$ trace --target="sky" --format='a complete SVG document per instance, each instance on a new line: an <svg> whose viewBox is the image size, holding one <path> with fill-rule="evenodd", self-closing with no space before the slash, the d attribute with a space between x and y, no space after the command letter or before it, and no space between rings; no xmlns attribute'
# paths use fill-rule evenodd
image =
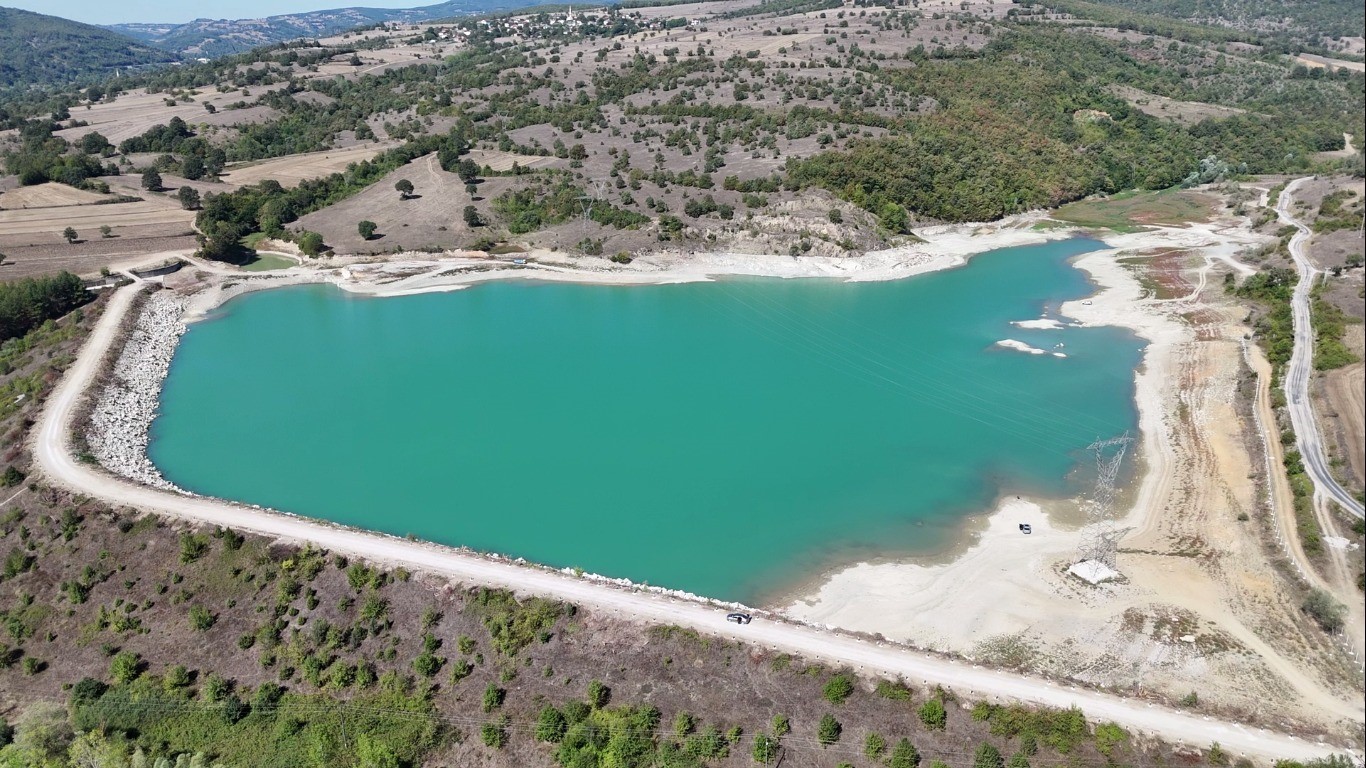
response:
<svg viewBox="0 0 1366 768"><path fill-rule="evenodd" d="M442 0L214 0L204 2L177 0L139 0L133 3L109 2L105 0L0 0L0 5L8 6L92 24L107 24L137 22L184 22L199 18L231 19L250 18L354 6L395 8L418 7L437 3Z"/></svg>

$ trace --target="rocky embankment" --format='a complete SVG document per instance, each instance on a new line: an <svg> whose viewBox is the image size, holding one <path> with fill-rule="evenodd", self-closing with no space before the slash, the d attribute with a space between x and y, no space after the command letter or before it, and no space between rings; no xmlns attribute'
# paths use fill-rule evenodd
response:
<svg viewBox="0 0 1366 768"><path fill-rule="evenodd" d="M186 328L183 317L186 306L185 300L169 291L157 291L148 300L110 374L110 378L92 412L86 437L92 455L110 472L149 486L171 490L180 490L163 478L147 456L148 433L158 405L160 392L178 341Z"/></svg>

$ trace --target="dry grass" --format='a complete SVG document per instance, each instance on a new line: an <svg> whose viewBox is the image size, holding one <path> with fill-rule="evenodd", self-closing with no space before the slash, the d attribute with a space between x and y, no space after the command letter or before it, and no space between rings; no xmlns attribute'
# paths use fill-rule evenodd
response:
<svg viewBox="0 0 1366 768"><path fill-rule="evenodd" d="M352 148L294 155L258 162L231 166L224 175L224 180L238 186L254 184L267 179L275 180L285 187L294 187L304 180L322 177L345 170L348 165L372 158L380 152L394 145L373 143Z"/></svg>
<svg viewBox="0 0 1366 768"><path fill-rule="evenodd" d="M62 184L51 182L43 184L13 189L0 193L0 209L14 210L18 209L45 208L83 205L109 199L113 196L81 190Z"/></svg>
<svg viewBox="0 0 1366 768"><path fill-rule="evenodd" d="M115 144L143 133L151 127L168 123L172 117L178 116L190 124L229 125L247 122L262 122L272 114L274 110L227 110L227 105L241 101L250 102L272 89L263 87L251 90L251 96L243 96L241 91L234 90L227 93L219 93L215 90L203 92L194 97L195 101L168 106L165 102L166 94L149 94L139 90L118 96L113 102L102 102L86 108L73 108L72 117L89 125L59 131L55 134L73 142L89 132L98 132ZM211 115L205 109L204 103L214 104L218 111Z"/></svg>
<svg viewBox="0 0 1366 768"><path fill-rule="evenodd" d="M171 225L187 228L194 217L194 212L184 210L166 198L154 197L143 201L100 205L71 205L55 207L0 211L0 238L54 234L58 236L67 227L72 227L84 238L98 235L100 226L109 226L116 229L137 226Z"/></svg>
<svg viewBox="0 0 1366 768"><path fill-rule="evenodd" d="M1300 54L1295 57L1296 63L1315 69L1325 68L1334 71L1338 69L1346 69L1351 71L1360 72L1366 71L1366 63L1334 59L1311 54Z"/></svg>
<svg viewBox="0 0 1366 768"><path fill-rule="evenodd" d="M1141 112L1159 118L1169 119L1183 125L1192 125L1206 119L1217 119L1239 114L1243 114L1246 110L1198 102L1176 100L1143 91L1129 86L1113 85L1108 88L1114 94L1124 99Z"/></svg>

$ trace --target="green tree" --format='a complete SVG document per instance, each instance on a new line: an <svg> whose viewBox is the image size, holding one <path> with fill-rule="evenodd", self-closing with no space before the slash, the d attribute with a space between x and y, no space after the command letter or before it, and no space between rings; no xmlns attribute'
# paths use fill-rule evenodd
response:
<svg viewBox="0 0 1366 768"><path fill-rule="evenodd" d="M611 689L599 680L592 680L589 685L587 691L589 705L594 709L603 709L610 702L611 694Z"/></svg>
<svg viewBox="0 0 1366 768"><path fill-rule="evenodd" d="M1004 768L1004 760L999 750L994 746L988 743L982 743L976 751L973 764L973 768Z"/></svg>
<svg viewBox="0 0 1366 768"><path fill-rule="evenodd" d="M832 714L827 713L821 719L819 723L817 732L818 740L822 745L828 745L833 744L839 741L842 730L842 726Z"/></svg>
<svg viewBox="0 0 1366 768"><path fill-rule="evenodd" d="M176 691L189 686L192 681L192 677L187 668L182 665L176 665L168 668L163 678L163 685L167 691Z"/></svg>
<svg viewBox="0 0 1366 768"><path fill-rule="evenodd" d="M360 768L401 768L402 763L391 747L367 733L362 733L357 736L356 745L356 758Z"/></svg>
<svg viewBox="0 0 1366 768"><path fill-rule="evenodd" d="M375 222L368 220L361 220L357 226L358 232L361 237L366 240L370 240L375 234L377 230L377 226Z"/></svg>
<svg viewBox="0 0 1366 768"><path fill-rule="evenodd" d="M471 205L466 205L463 210L463 218L466 225L471 228L482 226L483 222L475 206Z"/></svg>
<svg viewBox="0 0 1366 768"><path fill-rule="evenodd" d="M203 177L206 173L206 168L203 158L196 154L190 154L181 162L181 172L184 177L191 180L197 180Z"/></svg>
<svg viewBox="0 0 1366 768"><path fill-rule="evenodd" d="M306 230L298 234L297 243L301 251L305 254L311 257L317 257L324 249L324 242L322 236L316 232Z"/></svg>
<svg viewBox="0 0 1366 768"><path fill-rule="evenodd" d="M183 210L196 210L200 208L201 200L199 192L194 188L187 185L182 185L177 192L177 198Z"/></svg>
<svg viewBox="0 0 1366 768"><path fill-rule="evenodd" d="M779 738L791 732L790 720L787 716L779 714L780 715L774 715L771 722L771 726L775 736Z"/></svg>
<svg viewBox="0 0 1366 768"><path fill-rule="evenodd" d="M751 756L756 763L767 764L777 758L778 744L777 740L765 734L760 733L755 738Z"/></svg>
<svg viewBox="0 0 1366 768"><path fill-rule="evenodd" d="M112 237L112 227L108 225L101 225L99 229L102 238L108 239L108 238Z"/></svg>
<svg viewBox="0 0 1366 768"><path fill-rule="evenodd" d="M189 611L189 619L192 628L199 631L205 631L212 627L218 618L202 605L193 605Z"/></svg>
<svg viewBox="0 0 1366 768"><path fill-rule="evenodd" d="M111 661L110 676L116 684L127 684L136 679L140 674L141 661L137 655L128 651L124 651L115 655Z"/></svg>
<svg viewBox="0 0 1366 768"><path fill-rule="evenodd" d="M489 684L484 691L482 702L482 708L485 713L489 713L499 708L503 705L506 695L506 691L494 684Z"/></svg>
<svg viewBox="0 0 1366 768"><path fill-rule="evenodd" d="M921 761L921 757L917 749L909 740L901 738L894 747L888 762L889 768L918 768Z"/></svg>
<svg viewBox="0 0 1366 768"><path fill-rule="evenodd" d="M63 230L62 235L69 244L75 243L79 236L76 230L72 227L68 226Z"/></svg>
<svg viewBox="0 0 1366 768"><path fill-rule="evenodd" d="M824 698L832 704L842 704L854 692L854 681L848 674L839 674L830 679L826 684L823 691Z"/></svg>
<svg viewBox="0 0 1366 768"><path fill-rule="evenodd" d="M880 757L886 749L886 740L879 734L875 732L871 732L866 735L864 746L864 755L871 759L876 759Z"/></svg>
<svg viewBox="0 0 1366 768"><path fill-rule="evenodd" d="M926 701L918 710L919 719L929 730L942 730L946 727L947 713L943 703L937 698L933 698Z"/></svg>
<svg viewBox="0 0 1366 768"><path fill-rule="evenodd" d="M163 185L163 181L159 172L154 168L149 168L142 173L141 178L141 187L149 191L158 191L162 189Z"/></svg>
<svg viewBox="0 0 1366 768"><path fill-rule="evenodd" d="M415 191L415 187L411 181L407 179L401 179L395 183L394 188L400 195L400 199L405 200L409 199Z"/></svg>
<svg viewBox="0 0 1366 768"><path fill-rule="evenodd" d="M545 706L539 713L535 732L537 740L553 743L559 743L564 737L568 728L568 723L564 714L558 709L552 706Z"/></svg>
<svg viewBox="0 0 1366 768"><path fill-rule="evenodd" d="M29 764L43 765L60 759L66 751L74 736L65 708L53 702L40 701L29 706L15 722L14 745L21 753L35 758Z"/></svg>

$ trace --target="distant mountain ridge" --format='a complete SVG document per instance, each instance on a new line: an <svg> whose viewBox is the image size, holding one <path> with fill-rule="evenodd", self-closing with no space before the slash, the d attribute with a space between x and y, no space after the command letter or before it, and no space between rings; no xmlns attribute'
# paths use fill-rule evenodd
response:
<svg viewBox="0 0 1366 768"><path fill-rule="evenodd" d="M0 7L0 88L63 83L111 73L116 69L133 68L174 61L180 57L107 29L56 17L13 8Z"/></svg>
<svg viewBox="0 0 1366 768"><path fill-rule="evenodd" d="M182 24L132 23L109 25L104 27L166 51L194 57L213 57L241 52L253 48L300 38L328 36L358 27L388 22L413 23L432 22L457 16L538 5L545 0L449 0L435 5L398 9L351 7L249 19L198 19Z"/></svg>

